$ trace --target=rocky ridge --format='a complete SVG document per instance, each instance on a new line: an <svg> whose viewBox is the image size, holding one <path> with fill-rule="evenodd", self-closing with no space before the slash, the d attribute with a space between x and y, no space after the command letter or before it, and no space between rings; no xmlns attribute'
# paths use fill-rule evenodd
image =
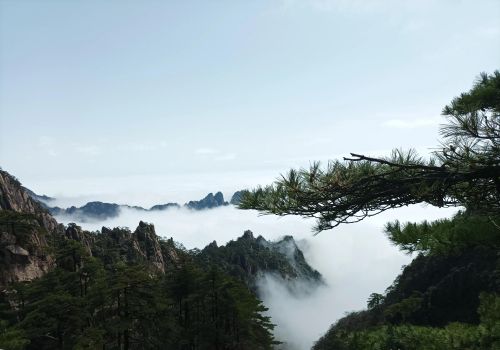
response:
<svg viewBox="0 0 500 350"><path fill-rule="evenodd" d="M102 232L91 232L85 231L75 224L70 224L66 227L58 223L42 205L33 199L19 181L5 171L0 170L0 287L16 281L26 281L42 276L52 268L55 262L54 249L62 240L71 240L80 242L90 255L104 255L111 254L112 258L128 261L142 262L150 266L156 271L164 272L178 260L181 253L175 246L172 240L163 242L156 234L153 225L141 222L133 233L125 228L110 229L103 227Z"/></svg>
<svg viewBox="0 0 500 350"><path fill-rule="evenodd" d="M88 255L96 257L109 266L121 261L128 263L140 263L150 268L152 272L163 273L182 264L182 261L193 260L208 269L213 266L243 281L256 293L256 280L265 274L270 273L280 277L286 282L305 281L314 286L323 283L321 275L307 264L303 254L292 237L288 235L276 242L268 241L261 236L255 238L249 229L239 238L219 247L215 241L202 250L188 251L182 248L171 239L165 240L158 237L152 224L141 221L135 231L122 227L108 228L103 226L100 231L90 232L73 223L67 225L59 224L43 206L32 198L16 179L4 171L0 171L0 288L12 282L32 280L45 274L55 266L56 251L67 242L75 241L81 243ZM207 195L202 201L190 202L189 207L195 208L227 205L221 193ZM99 204L92 204L86 208L98 211L103 207Z"/></svg>
<svg viewBox="0 0 500 350"><path fill-rule="evenodd" d="M63 232L64 228L36 201L30 196L17 180L5 171L0 170L0 286L7 284L8 282L29 280L43 275L54 265L54 258L47 253L51 236Z"/></svg>
<svg viewBox="0 0 500 350"><path fill-rule="evenodd" d="M132 206L123 204L109 203L97 201L89 202L80 207L72 206L67 208L53 207L49 206L50 203L43 198L51 198L44 196L40 196L33 192L28 190L30 195L34 200L39 202L44 207L53 215L58 216L68 216L72 219L79 222L98 221L103 221L110 218L118 217L122 209L132 209L146 212L166 210L173 208L179 208L184 207L193 210L206 210L229 205L230 203L224 200L224 196L221 192L211 193L199 200L194 201L190 201L182 205L173 202L169 203L155 205L148 209L138 206ZM239 202L238 191L232 197L231 204L235 205ZM237 195L238 200L235 199Z"/></svg>
<svg viewBox="0 0 500 350"><path fill-rule="evenodd" d="M258 278L268 273L275 275L287 282L296 282L301 281L306 282L313 287L324 283L322 276L307 263L303 254L292 236L286 236L275 242L266 240L263 236L254 237L253 232L247 229L242 236L229 242L224 246L218 246L216 241L214 241L196 254L196 258L206 266L215 265L219 267L227 273L243 281L252 288L255 289ZM291 287L294 283L288 283Z"/></svg>

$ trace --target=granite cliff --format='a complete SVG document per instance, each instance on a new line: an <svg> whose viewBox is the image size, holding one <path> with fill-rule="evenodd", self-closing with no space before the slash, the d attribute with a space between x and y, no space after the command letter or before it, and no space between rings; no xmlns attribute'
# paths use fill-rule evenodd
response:
<svg viewBox="0 0 500 350"><path fill-rule="evenodd" d="M142 262L148 264L154 270L163 272L178 261L181 252L176 248L172 240L164 241L157 236L153 225L141 221L134 233L126 228L117 228L111 229L103 227L102 232L87 232L75 224L63 225L57 222L42 204L32 198L31 194L22 186L19 181L5 171L0 170L0 286L4 286L12 282L32 280L43 275L54 267L55 259L54 252L61 242L67 240L79 242L90 255L104 257L110 259L119 259L129 262Z"/></svg>
<svg viewBox="0 0 500 350"><path fill-rule="evenodd" d="M64 233L64 228L36 201L32 199L16 178L0 169L0 287L10 282L29 280L43 275L53 266L54 260L49 252L49 243L53 236Z"/></svg>

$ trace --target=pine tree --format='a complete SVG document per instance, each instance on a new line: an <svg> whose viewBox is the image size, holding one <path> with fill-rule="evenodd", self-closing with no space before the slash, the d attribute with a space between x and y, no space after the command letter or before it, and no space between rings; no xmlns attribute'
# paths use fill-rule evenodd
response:
<svg viewBox="0 0 500 350"><path fill-rule="evenodd" d="M390 209L417 203L426 203L440 207L453 206L464 206L468 211L491 215L500 213L500 71L495 71L492 75L481 74L470 91L457 97L442 111L448 122L440 130L443 138L441 147L429 160L425 160L414 151L395 150L387 158L375 158L353 153L342 161L332 161L323 169L319 163L315 163L308 169L293 170L272 185L245 193L240 204L241 209L256 209L264 213L282 215L298 215L318 219L317 232L335 227L343 223L353 223Z"/></svg>

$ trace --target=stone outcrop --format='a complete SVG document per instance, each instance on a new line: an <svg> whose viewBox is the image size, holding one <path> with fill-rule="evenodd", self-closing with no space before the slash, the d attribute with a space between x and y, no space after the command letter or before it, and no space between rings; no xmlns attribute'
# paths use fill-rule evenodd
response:
<svg viewBox="0 0 500 350"><path fill-rule="evenodd" d="M239 205L243 196L246 192L249 192L246 190L239 190L241 191L236 191L231 198L230 202L229 203L236 206L237 205Z"/></svg>
<svg viewBox="0 0 500 350"><path fill-rule="evenodd" d="M95 236L86 231L82 230L82 228L74 223L69 223L64 232L66 238L80 242L85 248L89 255L92 255L92 249L95 243Z"/></svg>
<svg viewBox="0 0 500 350"><path fill-rule="evenodd" d="M39 218L43 227L50 232L57 230L59 224L41 204L32 198L29 194L21 185L19 181L5 171L0 170L0 210L10 210L19 213L32 214Z"/></svg>
<svg viewBox="0 0 500 350"><path fill-rule="evenodd" d="M160 240L155 232L154 225L140 221L138 226L134 232L126 228L109 228L103 227L100 234L96 238L93 249L93 254L98 255L105 254L109 251L117 252L117 256L113 257L129 262L142 263L149 265L159 272L164 272L170 267L171 263L175 263L178 257L174 244L169 245L168 241L162 245Z"/></svg>
<svg viewBox="0 0 500 350"><path fill-rule="evenodd" d="M133 249L147 261L152 265L159 269L160 271L164 272L166 268L158 238L155 232L154 225L150 224L140 221L138 226L134 232L132 236L132 243Z"/></svg>
<svg viewBox="0 0 500 350"><path fill-rule="evenodd" d="M55 266L55 258L51 253L61 240L73 240L81 243L90 256L100 256L104 261L117 258L132 263L144 263L156 271L162 273L179 262L181 251L175 247L173 240L163 241L157 236L153 225L141 221L136 230L132 232L126 228L118 228L110 229L103 227L102 232L98 233L85 231L78 225L71 223L67 227L58 223L41 203L33 197L33 192L29 192L12 176L4 171L0 170L0 288L12 282L32 280L43 275ZM120 210L120 205L97 202L92 202L83 207L85 212L100 218L103 211L115 213ZM75 208L75 212L81 208Z"/></svg>
<svg viewBox="0 0 500 350"><path fill-rule="evenodd" d="M62 232L63 228L40 204L31 197L16 179L5 171L0 170L0 286L4 286L10 282L30 280L42 276L54 266L54 259L48 252L49 238Z"/></svg>

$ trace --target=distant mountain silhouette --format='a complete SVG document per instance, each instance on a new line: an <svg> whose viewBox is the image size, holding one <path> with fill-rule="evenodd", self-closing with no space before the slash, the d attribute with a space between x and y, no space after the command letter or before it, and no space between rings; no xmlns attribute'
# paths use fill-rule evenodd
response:
<svg viewBox="0 0 500 350"><path fill-rule="evenodd" d="M95 221L102 221L111 218L117 217L120 213L120 209L133 209L146 212L166 210L174 208L179 208L184 207L193 210L200 210L211 209L231 204L236 206L239 202L243 191L237 191L232 197L230 203L224 200L224 196L221 192L211 193L199 200L193 200L188 202L183 205L173 202L155 205L148 209L138 206L132 206L125 204L120 204L97 201L88 202L84 205L79 207L73 206L66 208L62 208L55 206L50 206L50 203L56 199L45 195L39 195L25 187L26 192L36 201L44 207L53 215L58 216L70 216L73 220L82 222Z"/></svg>

